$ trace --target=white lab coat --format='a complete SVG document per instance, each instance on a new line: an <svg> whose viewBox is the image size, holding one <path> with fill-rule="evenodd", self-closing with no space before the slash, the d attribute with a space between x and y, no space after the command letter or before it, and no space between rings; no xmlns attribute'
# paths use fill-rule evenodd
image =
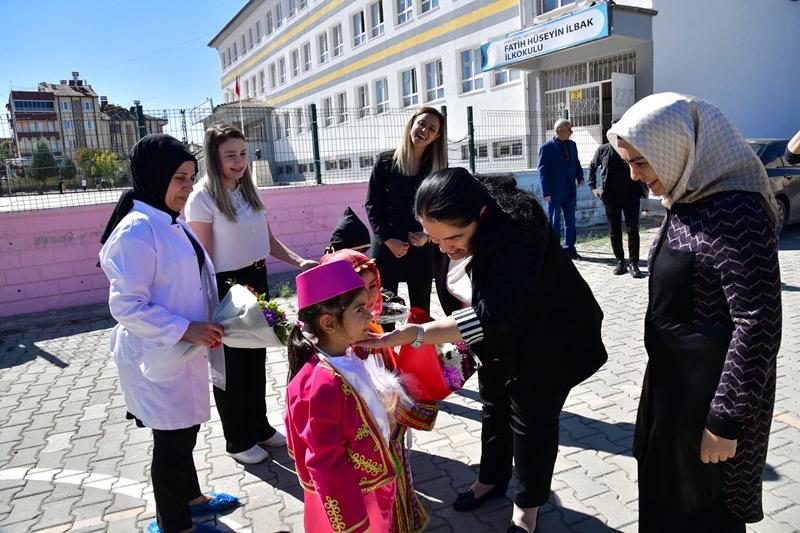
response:
<svg viewBox="0 0 800 533"><path fill-rule="evenodd" d="M121 386L128 410L150 428L168 430L186 428L210 420L209 379L209 357L212 365L211 374L215 384L224 388L224 356L221 348L211 350L180 340L191 321L207 321L219 301L212 262L207 254L201 276L193 247L186 234L192 230L182 221L174 225L169 215L142 202L134 201L134 208L120 221L99 253L101 267L110 281L109 306L112 315L118 322L111 334L110 347L119 372Z"/></svg>

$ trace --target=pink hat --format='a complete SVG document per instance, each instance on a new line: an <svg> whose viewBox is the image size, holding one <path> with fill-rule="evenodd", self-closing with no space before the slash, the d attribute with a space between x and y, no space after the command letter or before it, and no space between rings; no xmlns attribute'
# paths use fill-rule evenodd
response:
<svg viewBox="0 0 800 533"><path fill-rule="evenodd" d="M345 260L338 260L319 265L300 274L296 278L298 308L303 309L355 289L364 288L364 283L360 276L356 273L351 264Z"/></svg>

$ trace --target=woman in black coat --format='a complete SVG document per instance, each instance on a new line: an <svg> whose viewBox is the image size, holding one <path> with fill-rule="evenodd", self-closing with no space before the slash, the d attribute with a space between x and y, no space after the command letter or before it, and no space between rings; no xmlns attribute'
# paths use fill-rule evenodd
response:
<svg viewBox="0 0 800 533"><path fill-rule="evenodd" d="M549 228L544 211L532 195L517 188L513 178L497 176L478 179L462 168L450 168L433 174L422 182L415 198L415 213L424 229L443 254L436 273L437 292L448 317L421 326L409 324L364 344L371 347L466 342L484 365L478 370L480 391L484 401L480 478L453 503L456 510L472 510L490 497L503 497L511 477L512 457L518 474L510 532L534 532L538 508L549 499L551 480L558 447L559 415L570 389L596 371L608 358L600 336L602 313L591 292Z"/></svg>
<svg viewBox="0 0 800 533"><path fill-rule="evenodd" d="M428 245L429 239L414 216L413 209L414 196L421 181L429 174L447 166L447 147L446 124L444 116L434 108L422 107L413 114L406 125L397 150L381 153L378 157L370 178L365 206L373 233L373 239L370 256L375 258L385 289L397 294L399 282L407 282L411 305L429 311L430 305L431 281L433 274L433 248Z"/></svg>

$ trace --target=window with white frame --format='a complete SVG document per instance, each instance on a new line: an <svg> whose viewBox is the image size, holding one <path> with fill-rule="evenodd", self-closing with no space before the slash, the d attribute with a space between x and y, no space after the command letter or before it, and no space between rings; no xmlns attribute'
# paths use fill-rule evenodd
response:
<svg viewBox="0 0 800 533"><path fill-rule="evenodd" d="M413 10L413 0L396 0L397 12L397 21L398 25L406 22L412 20L414 15Z"/></svg>
<svg viewBox="0 0 800 533"><path fill-rule="evenodd" d="M370 114L369 91L369 86L366 84L356 87L356 98L358 109L358 118L362 118Z"/></svg>
<svg viewBox="0 0 800 533"><path fill-rule="evenodd" d="M493 76L494 82L494 86L498 86L506 84L520 79L520 71L517 69L502 69L498 70L495 70Z"/></svg>
<svg viewBox="0 0 800 533"><path fill-rule="evenodd" d="M352 162L350 158L344 158L338 160L338 166L340 170L347 170L352 168Z"/></svg>
<svg viewBox="0 0 800 533"><path fill-rule="evenodd" d="M465 93L482 89L484 85L483 76L481 69L481 52L480 48L476 48L461 51L461 74L462 92Z"/></svg>
<svg viewBox="0 0 800 533"><path fill-rule="evenodd" d="M285 58L281 57L278 62L278 67L279 83L282 84L286 82L286 65Z"/></svg>
<svg viewBox="0 0 800 533"><path fill-rule="evenodd" d="M83 110L85 111L89 111L89 112L93 111L93 104L90 100L85 100L82 102L83 106Z"/></svg>
<svg viewBox="0 0 800 533"><path fill-rule="evenodd" d="M325 64L328 60L328 36L326 32L318 35L318 60L319 64Z"/></svg>
<svg viewBox="0 0 800 533"><path fill-rule="evenodd" d="M359 168L363 169L368 168L372 168L374 165L374 156L360 156L359 159Z"/></svg>
<svg viewBox="0 0 800 533"><path fill-rule="evenodd" d="M347 122L347 100L345 92L341 92L336 95L337 118L337 122L340 124Z"/></svg>
<svg viewBox="0 0 800 533"><path fill-rule="evenodd" d="M250 96L249 94L250 88L249 80L245 79L247 80L244 80L244 94L246 98Z"/></svg>
<svg viewBox="0 0 800 533"><path fill-rule="evenodd" d="M513 140L511 141L501 141L493 143L493 158L502 158L519 157L523 155L522 140Z"/></svg>
<svg viewBox="0 0 800 533"><path fill-rule="evenodd" d="M298 134L302 134L304 130L304 113L302 108L297 108L295 111L295 117L296 129Z"/></svg>
<svg viewBox="0 0 800 533"><path fill-rule="evenodd" d="M232 48L228 47L226 49L226 55L227 63L228 67L230 67L232 62L231 49Z"/></svg>
<svg viewBox="0 0 800 533"><path fill-rule="evenodd" d="M359 46L365 43L367 39L365 20L365 15L363 10L362 10L352 15L353 47Z"/></svg>
<svg viewBox="0 0 800 533"><path fill-rule="evenodd" d="M325 169L330 171L331 170L337 170L338 166L337 164L337 160L333 159L329 159L325 161Z"/></svg>
<svg viewBox="0 0 800 533"><path fill-rule="evenodd" d="M62 100L61 103L61 109L65 111L70 111L71 109L71 105L70 101L66 100Z"/></svg>
<svg viewBox="0 0 800 533"><path fill-rule="evenodd" d="M302 47L303 65L303 72L308 72L311 68L312 64L311 53L311 46L310 42L306 42Z"/></svg>
<svg viewBox="0 0 800 533"><path fill-rule="evenodd" d="M286 138L290 138L290 134L291 122L290 113L287 112L284 116L284 133Z"/></svg>
<svg viewBox="0 0 800 533"><path fill-rule="evenodd" d="M283 21L283 14L282 3L278 2L275 7L275 27L278 28L282 25Z"/></svg>
<svg viewBox="0 0 800 533"><path fill-rule="evenodd" d="M337 57L343 53L343 30L341 24L336 24L332 29L333 50L332 53L333 57Z"/></svg>
<svg viewBox="0 0 800 533"><path fill-rule="evenodd" d="M261 95L265 95L265 73L262 69L259 73L259 91Z"/></svg>
<svg viewBox="0 0 800 533"><path fill-rule="evenodd" d="M488 146L485 144L476 144L475 147L476 155L475 153L477 159L484 159L488 157ZM469 159L469 148L466 144L461 146L461 159L465 161Z"/></svg>
<svg viewBox="0 0 800 533"><path fill-rule="evenodd" d="M441 58L425 64L426 80L426 101L429 102L443 98L444 97L443 67Z"/></svg>
<svg viewBox="0 0 800 533"><path fill-rule="evenodd" d="M371 35L373 38L384 34L384 29L383 0L378 0L370 4L370 15Z"/></svg>
<svg viewBox="0 0 800 533"><path fill-rule="evenodd" d="M220 61L221 67L224 71L227 67L227 64L225 59L225 55L224 51L220 51Z"/></svg>
<svg viewBox="0 0 800 533"><path fill-rule="evenodd" d="M277 69L275 63L273 63L269 65L270 87L274 89L277 85Z"/></svg>
<svg viewBox="0 0 800 533"><path fill-rule="evenodd" d="M65 130L72 130L73 128L73 121L70 119L66 119L62 121Z"/></svg>
<svg viewBox="0 0 800 533"><path fill-rule="evenodd" d="M233 44L233 49L234 61L237 61L238 59L238 51L237 44L235 41Z"/></svg>
<svg viewBox="0 0 800 533"><path fill-rule="evenodd" d="M425 13L434 9L439 6L439 0L422 0L420 6L421 13Z"/></svg>
<svg viewBox="0 0 800 533"><path fill-rule="evenodd" d="M401 72L402 100L403 107L408 107L418 104L418 90L416 68L412 68Z"/></svg>
<svg viewBox="0 0 800 533"><path fill-rule="evenodd" d="M252 95L255 96L257 91L256 79L256 75L254 74L250 79L250 86L252 91Z"/></svg>
<svg viewBox="0 0 800 533"><path fill-rule="evenodd" d="M308 5L307 0L300 0L299 5L299 9L302 10L306 8L307 8Z"/></svg>
<svg viewBox="0 0 800 533"><path fill-rule="evenodd" d="M248 32L248 49L252 49L254 45L253 33L253 29L249 27Z"/></svg>
<svg viewBox="0 0 800 533"><path fill-rule="evenodd" d="M266 16L266 34L269 35L273 32L273 20L272 13L267 11Z"/></svg>
<svg viewBox="0 0 800 533"><path fill-rule="evenodd" d="M296 0L287 0L288 2L288 18L291 18L295 16L296 12Z"/></svg>
<svg viewBox="0 0 800 533"><path fill-rule="evenodd" d="M276 139L281 139L282 137L282 128L278 114L274 114L274 135Z"/></svg>
<svg viewBox="0 0 800 533"><path fill-rule="evenodd" d="M241 39L241 50L242 56L246 55L247 48L246 43L246 34L242 34Z"/></svg>
<svg viewBox="0 0 800 533"><path fill-rule="evenodd" d="M324 127L328 127L333 124L332 101L330 97L326 97L322 99L322 103L321 108L322 108L323 124Z"/></svg>
<svg viewBox="0 0 800 533"><path fill-rule="evenodd" d="M292 77L298 76L300 72L299 57L299 51L300 50L296 49L291 51L290 56L290 61L291 73Z"/></svg>
<svg viewBox="0 0 800 533"><path fill-rule="evenodd" d="M539 0L540 13L544 13L576 2L576 0Z"/></svg>
<svg viewBox="0 0 800 533"><path fill-rule="evenodd" d="M388 81L384 78L375 81L375 112L378 114L385 112L388 106Z"/></svg>
<svg viewBox="0 0 800 533"><path fill-rule="evenodd" d="M261 21L259 20L260 21L256 21L256 26L255 24L256 32L256 42L260 44L262 37L262 30Z"/></svg>

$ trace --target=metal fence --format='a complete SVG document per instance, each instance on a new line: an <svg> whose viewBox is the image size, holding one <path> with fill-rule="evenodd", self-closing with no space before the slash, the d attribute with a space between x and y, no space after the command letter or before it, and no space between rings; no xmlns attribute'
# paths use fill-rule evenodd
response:
<svg viewBox="0 0 800 533"><path fill-rule="evenodd" d="M193 121L189 110L143 110L140 106L126 109L111 105L97 111L20 112L8 114L8 129L0 128L0 211L21 211L114 202L130 185L128 154L139 138L149 133L164 132L182 140L196 155L200 164L200 175L204 174L205 159L202 148L205 129L217 123L231 123L245 131L253 175L259 187L335 184L367 181L377 153L396 148L412 110L375 108L344 109L312 106L301 108L273 108L262 102L218 105L209 116ZM467 167L477 172L508 172L536 168L538 147L553 136L552 125L561 113L540 114L517 111L483 110L473 115L472 108L443 108L443 113L448 116L448 156L450 165ZM575 124L573 138L578 145L580 159L586 167L610 122L610 117L596 115L572 117Z"/></svg>

